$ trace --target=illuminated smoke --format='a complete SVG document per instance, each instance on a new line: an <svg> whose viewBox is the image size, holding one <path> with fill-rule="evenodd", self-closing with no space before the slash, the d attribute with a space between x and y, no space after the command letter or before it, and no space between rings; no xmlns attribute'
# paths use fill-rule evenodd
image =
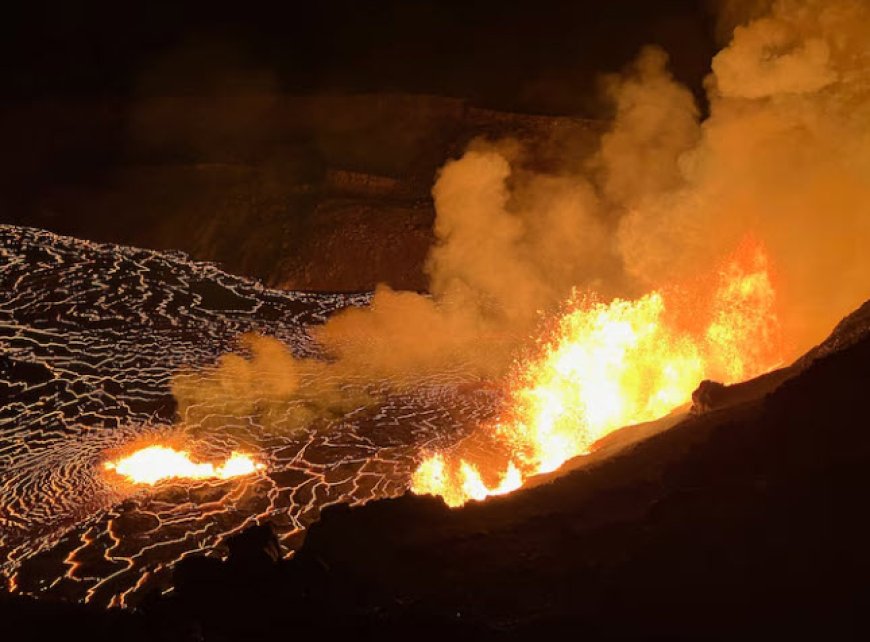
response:
<svg viewBox="0 0 870 642"><path fill-rule="evenodd" d="M593 292L604 304L614 298L655 303L643 297L716 270L749 234L766 251L764 273L773 277L786 359L820 340L839 318L865 300L870 285L870 95L870 8L859 0L783 0L775 3L727 2L722 24L737 25L726 47L713 59L707 85L710 115L704 121L691 93L668 73L666 52L646 47L630 68L604 82L616 116L594 153L564 159L563 168L542 172L517 141L475 141L461 158L446 162L433 187L436 242L428 257L429 296L379 287L369 308L342 311L313 333L329 360L298 360L273 339L251 339L251 357L227 356L211 371L176 380L175 391L183 411L194 411L200 399L225 396L228 412L239 406L269 414L273 406L296 413L300 422L328 411L331 404L366 403L365 399L348 400L342 382L388 380L398 389L457 364L481 379L505 377L518 353L533 346L537 329L576 293ZM717 347L706 368L681 385L681 399L702 374L733 380L756 373L740 360L764 361L746 345L728 345L729 329L751 317L752 303L739 304L737 287L704 329L703 343ZM473 498L482 491L470 472L464 482ZM443 458L428 464L434 477L443 474ZM499 488L515 485L516 475L510 470ZM752 328L767 328L767 320L754 318ZM756 291L765 293L765 282L755 282Z"/></svg>
<svg viewBox="0 0 870 642"><path fill-rule="evenodd" d="M712 73L707 82L711 114L700 126L700 140L675 159L680 183L670 190L638 193L619 224L617 240L628 273L643 283L655 285L691 272L735 244L748 229L767 245L780 280L784 330L795 352L821 339L837 320L864 300L870 287L870 254L864 250L870 235L870 127L870 7L860 0L802 1L786 0L774 3L770 13L735 29L732 41L712 60ZM616 132L625 124L617 122Z"/></svg>
<svg viewBox="0 0 870 642"><path fill-rule="evenodd" d="M703 278L673 286L667 291L654 291L634 300L615 299L607 303L582 295L569 301L552 329L545 333L537 353L518 363L510 380L510 393L500 419L479 429L494 447L487 451L462 444L447 456L438 452L426 459L413 474L412 488L415 492L441 495L452 506L513 490L528 477L555 470L570 458L589 453L598 441L618 428L660 418L688 400L701 379L712 376L729 383L766 372L781 362L774 289L763 247L748 238L717 271L715 279ZM499 478L496 486L488 486L485 476Z"/></svg>

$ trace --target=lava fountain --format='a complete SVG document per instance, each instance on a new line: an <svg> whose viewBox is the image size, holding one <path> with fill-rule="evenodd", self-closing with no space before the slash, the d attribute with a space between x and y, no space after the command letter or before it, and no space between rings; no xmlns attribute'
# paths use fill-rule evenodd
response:
<svg viewBox="0 0 870 642"><path fill-rule="evenodd" d="M515 490L530 476L555 470L570 458L590 452L595 442L618 428L659 418L689 401L692 392L704 377L732 383L768 371L782 362L774 289L766 251L759 242L747 238L710 278L697 278L695 282L653 291L633 300L615 299L606 303L591 295L574 295L531 357L518 363L510 385L506 407L497 421L482 428L502 455L481 457L436 453L424 460L413 474L412 488L415 493L441 495L450 507ZM484 482L487 471L492 482Z"/></svg>
<svg viewBox="0 0 870 642"><path fill-rule="evenodd" d="M257 462L248 455L235 451L219 465L207 462L199 463L192 460L188 452L158 445L153 445L138 450L129 455L113 461L104 462L104 469L115 473L136 484L154 485L161 481L172 479L203 480L208 479L218 479L223 480L248 475L264 468L263 464Z"/></svg>

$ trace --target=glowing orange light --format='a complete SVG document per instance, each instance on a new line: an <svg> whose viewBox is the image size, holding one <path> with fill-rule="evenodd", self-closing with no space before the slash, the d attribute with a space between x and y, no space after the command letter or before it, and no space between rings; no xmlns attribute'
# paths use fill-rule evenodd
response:
<svg viewBox="0 0 870 642"><path fill-rule="evenodd" d="M163 446L155 445L138 450L132 454L114 461L104 462L104 468L125 477L132 483L152 485L167 479L227 479L251 474L264 468L263 464L255 462L249 455L234 451L220 466L210 463L196 463L190 457L190 453Z"/></svg>
<svg viewBox="0 0 870 642"><path fill-rule="evenodd" d="M764 373L780 363L774 290L765 253L759 244L744 242L718 273L712 294L707 294L706 324L693 331L677 324L680 312L695 311L702 296L669 297L657 290L632 301L617 299L605 304L592 297L575 297L536 358L520 366L510 391L507 408L498 422L485 428L508 453L501 482L489 488L481 479L480 464L490 468L493 462L472 462L460 457L449 458L437 453L424 460L412 476L412 489L415 493L440 495L451 506L517 489L526 477L555 470L568 459L588 452L594 443L614 430L624 426L657 419L690 400L692 392L704 377L731 382Z"/></svg>

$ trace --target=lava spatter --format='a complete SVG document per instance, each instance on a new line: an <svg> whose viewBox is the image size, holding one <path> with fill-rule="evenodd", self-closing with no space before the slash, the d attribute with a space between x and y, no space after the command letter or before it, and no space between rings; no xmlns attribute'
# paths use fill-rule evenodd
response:
<svg viewBox="0 0 870 642"><path fill-rule="evenodd" d="M528 476L554 471L570 458L588 453L596 442L618 428L659 418L688 401L701 379L713 377L730 383L767 372L782 361L773 283L764 246L749 238L725 261L714 277L687 286L651 292L635 300L618 299L605 303L584 295L569 302L536 357L518 364L506 406L499 420L483 429L502 451L495 459L436 453L423 462L414 473L412 487L415 493L440 495L451 507L517 489ZM499 470L497 483L488 486L482 478L481 469ZM679 323L688 316L693 323Z"/></svg>
<svg viewBox="0 0 870 642"><path fill-rule="evenodd" d="M104 470L110 471L135 484L143 484L152 486L164 480L230 479L251 474L263 469L265 465L254 460L247 454L235 451L221 463L201 462L194 461L188 452L161 445L152 445L138 450L117 460L104 462Z"/></svg>

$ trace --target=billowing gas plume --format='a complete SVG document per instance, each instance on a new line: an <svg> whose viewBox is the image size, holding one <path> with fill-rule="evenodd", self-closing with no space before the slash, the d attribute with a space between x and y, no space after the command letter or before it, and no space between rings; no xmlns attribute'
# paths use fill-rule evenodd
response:
<svg viewBox="0 0 870 642"><path fill-rule="evenodd" d="M229 413L235 405L262 405L264 396L281 404L302 404L299 420L326 411L331 403L351 403L341 382L386 380L399 389L446 368L460 367L479 378L503 377L519 354L533 347L537 327L575 293L594 292L597 300L632 299L716 270L747 236L766 250L785 345L784 359L820 340L837 320L867 297L870 287L870 153L870 7L860 0L782 0L773 3L729 2L722 20L734 33L713 61L707 83L709 114L705 119L691 92L670 76L664 50L646 47L628 70L603 82L615 115L597 150L583 150L544 172L521 141L475 141L461 158L446 162L433 187L436 241L426 265L430 286L428 295L378 288L369 308L344 310L313 332L327 360L297 359L273 339L253 339L251 357L226 356L211 373L186 373L175 389L183 410L190 411L202 397L225 397ZM706 341L716 342L716 323L727 322L727 305L709 328Z"/></svg>
<svg viewBox="0 0 870 642"><path fill-rule="evenodd" d="M870 287L870 256L864 248L870 236L870 72L870 7L859 0L784 0L774 3L769 14L737 27L729 44L712 60L712 72L707 82L711 115L700 125L699 140L674 158L675 184L664 190L654 188L633 193L618 227L617 242L628 275L654 285L694 271L750 230L767 244L779 278L784 330L794 349L804 348L821 338L837 320L865 298ZM670 152L675 140L657 139L662 157ZM682 100L673 104L672 119L685 119ZM610 161L608 176L618 174L626 165ZM617 120L613 132L619 132L627 123ZM662 98L659 91L650 100Z"/></svg>

